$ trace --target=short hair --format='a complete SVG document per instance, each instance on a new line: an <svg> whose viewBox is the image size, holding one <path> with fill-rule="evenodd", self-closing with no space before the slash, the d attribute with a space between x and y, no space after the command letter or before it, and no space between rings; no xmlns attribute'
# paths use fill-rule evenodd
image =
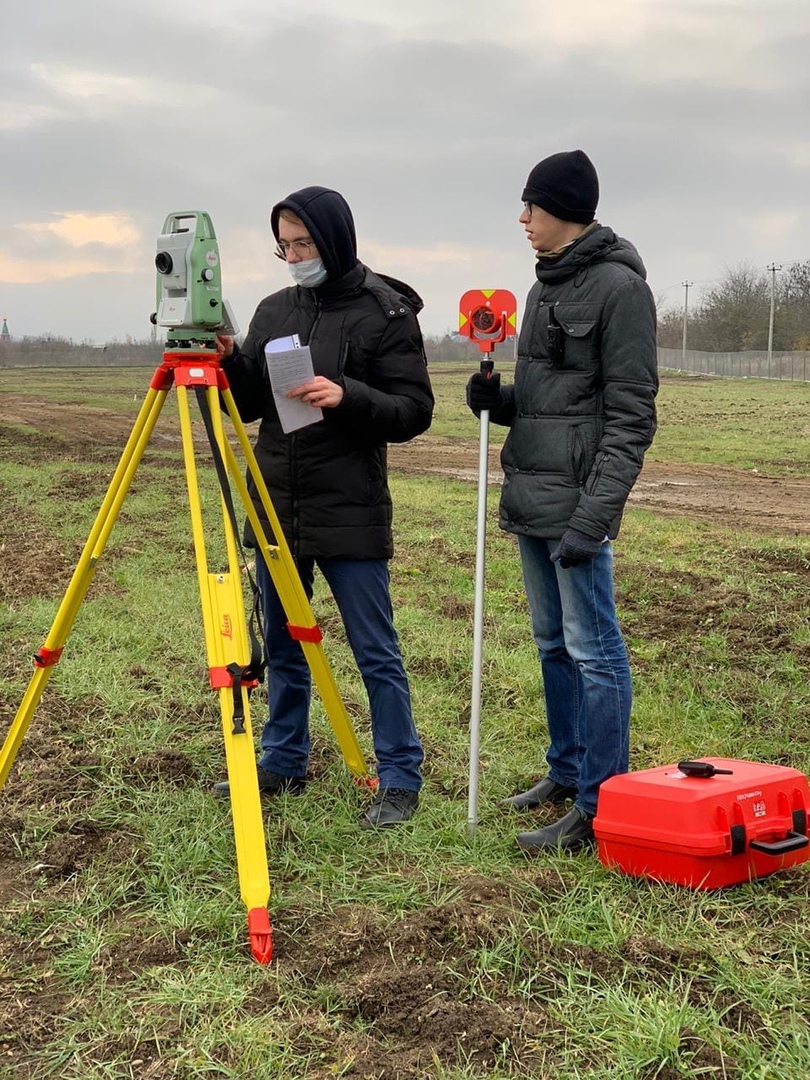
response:
<svg viewBox="0 0 810 1080"><path fill-rule="evenodd" d="M294 224L305 224L301 218L293 211L286 207L282 207L279 212L279 218L282 218Z"/></svg>

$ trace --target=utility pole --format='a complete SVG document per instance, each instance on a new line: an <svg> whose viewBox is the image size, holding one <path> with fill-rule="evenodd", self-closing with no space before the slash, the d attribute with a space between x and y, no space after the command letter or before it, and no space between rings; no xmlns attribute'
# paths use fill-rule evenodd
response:
<svg viewBox="0 0 810 1080"><path fill-rule="evenodd" d="M771 369L773 345L774 312L775 310L775 274L783 268L772 263L767 269L771 274L770 307L768 342L768 377L771 378Z"/></svg>
<svg viewBox="0 0 810 1080"><path fill-rule="evenodd" d="M685 289L685 294L683 320L682 351L682 368L686 371L687 330L688 316L688 292L692 282L685 281L683 284Z"/></svg>

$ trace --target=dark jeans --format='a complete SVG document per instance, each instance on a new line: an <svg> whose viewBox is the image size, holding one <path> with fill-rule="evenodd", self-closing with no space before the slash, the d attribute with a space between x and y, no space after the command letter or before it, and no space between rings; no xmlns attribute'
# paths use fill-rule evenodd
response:
<svg viewBox="0 0 810 1080"><path fill-rule="evenodd" d="M301 559L296 562L307 597L312 598L315 563L325 578L337 604L349 643L368 694L374 747L380 786L418 791L422 783L420 767L424 755L413 721L409 687L395 630L389 588L389 574L387 560ZM265 624L269 709L269 716L261 734L260 767L285 776L301 776L306 774L310 747L309 716L312 676L301 646L288 635L287 617L265 563L257 551L257 577Z"/></svg>
<svg viewBox="0 0 810 1080"><path fill-rule="evenodd" d="M559 541L520 537L519 542L525 587L531 613L533 634L540 656L550 742L547 759L550 777L561 784L579 787L576 805L589 814L595 814L599 784L611 776L628 771L631 682L627 653L616 617L613 584L613 553L609 542L604 543L595 559L565 570L549 559Z"/></svg>

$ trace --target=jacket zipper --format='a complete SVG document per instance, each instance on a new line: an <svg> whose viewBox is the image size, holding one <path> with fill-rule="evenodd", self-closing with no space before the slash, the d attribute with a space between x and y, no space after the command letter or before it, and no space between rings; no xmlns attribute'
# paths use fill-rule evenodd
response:
<svg viewBox="0 0 810 1080"><path fill-rule="evenodd" d="M602 450L597 457L590 484L588 486L588 490L587 494L592 495L598 486L604 467L609 459L610 455Z"/></svg>

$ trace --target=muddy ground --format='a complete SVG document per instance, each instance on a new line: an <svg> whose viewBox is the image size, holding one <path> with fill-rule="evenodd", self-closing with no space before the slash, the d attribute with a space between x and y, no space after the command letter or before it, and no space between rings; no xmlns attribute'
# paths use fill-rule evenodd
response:
<svg viewBox="0 0 810 1080"><path fill-rule="evenodd" d="M665 464L648 459L630 498L629 506L650 509L660 514L686 517L757 531L810 536L810 478L775 478L731 468L708 465ZM111 411L91 408L84 404L57 404L36 399L35 395L7 394L3 396L3 424L26 424L42 434L46 442L37 441L38 452L71 451L117 460L131 429L132 420ZM428 435L389 449L389 459L392 469L413 474L443 475L478 482L478 439L447 438ZM177 425L162 416L152 438L152 445L169 447L180 441ZM496 486L501 478L497 448L489 448L489 481Z"/></svg>
<svg viewBox="0 0 810 1080"><path fill-rule="evenodd" d="M801 535L810 535L810 479L776 479L730 468L707 465L672 465L647 459L629 500L628 506L648 509L667 516L680 516L749 530ZM426 436L404 445L390 448L389 459L394 469L410 473L448 475L478 483L478 441L447 439ZM497 486L502 478L498 448L489 448L489 482Z"/></svg>
<svg viewBox="0 0 810 1080"><path fill-rule="evenodd" d="M405 1080L432 1075L431 1056L449 1066L462 1056L485 1073L508 1049L511 1064L520 1063L520 1075L560 1075L561 1062L540 1052L546 1039L553 1047L558 1024L542 1008L508 996L468 997L460 989L469 975L464 960L485 942L495 942L519 917L521 880L538 874L538 868L516 871L514 889L475 878L460 880L457 901L411 914L388 926L373 922L366 908L347 908L319 925L297 926L294 936L276 930L277 957L304 984L328 985L346 1021L345 1044L336 1047L319 1011L300 1015L300 1047L323 1047L324 1076L337 1074L359 1080ZM41 888L65 891L95 860L140 859L139 840L93 821L94 756L83 744L74 714L56 692L47 694L18 759L28 763L24 783L15 769L0 797L0 905L12 905ZM727 468L664 465L648 461L631 498L631 506L752 530L810 535L810 480L769 478ZM50 953L35 939L0 939L0 1074L27 1079L39 1075L40 1054L59 1034L66 1010L82 1008L54 976ZM117 462L133 421L107 410L41 401L34 395L3 395L4 414L0 419L0 453L9 461L53 458ZM562 961L609 980L634 969L641 980L688 966L712 971L712 957L683 955L652 941L631 938L614 959L584 946L553 946L538 939L524 941L526 966L553 981ZM191 962L202 943L181 937L160 942L134 928L123 951L105 950L94 961L99 977L126 982L151 967L180 968ZM478 441L426 437L390 449L393 470L477 481ZM40 584L34 556L50 545L31 522L0 518L0 593L17 599L35 594ZM133 1075L154 1080L177 1075L165 1050L184 1037L178 1017L168 1016L160 1038L104 1047L105 1058L133 1061ZM193 763L181 753L166 750L132 766L132 783L196 784ZM681 1037L697 1075L734 1077L736 1068L694 1033L684 1029ZM62 800L72 808L69 817L40 847L26 825L26 807L54 805ZM764 1018L730 998L723 1023L729 1029L755 1036L766 1028ZM178 444L177 425L162 418L152 438L156 448ZM549 904L565 893L567 882L555 873L541 871ZM268 986L266 998L248 1002L245 1009L258 1014L275 1004L279 988ZM52 553L51 578L66 586L71 568ZM709 981L697 977L689 993L713 995ZM490 482L500 482L496 449L490 456ZM0 715L4 730L15 708L3 704ZM710 607L716 598L706 594L691 603ZM664 1068L655 1074L662 1080L682 1074Z"/></svg>

